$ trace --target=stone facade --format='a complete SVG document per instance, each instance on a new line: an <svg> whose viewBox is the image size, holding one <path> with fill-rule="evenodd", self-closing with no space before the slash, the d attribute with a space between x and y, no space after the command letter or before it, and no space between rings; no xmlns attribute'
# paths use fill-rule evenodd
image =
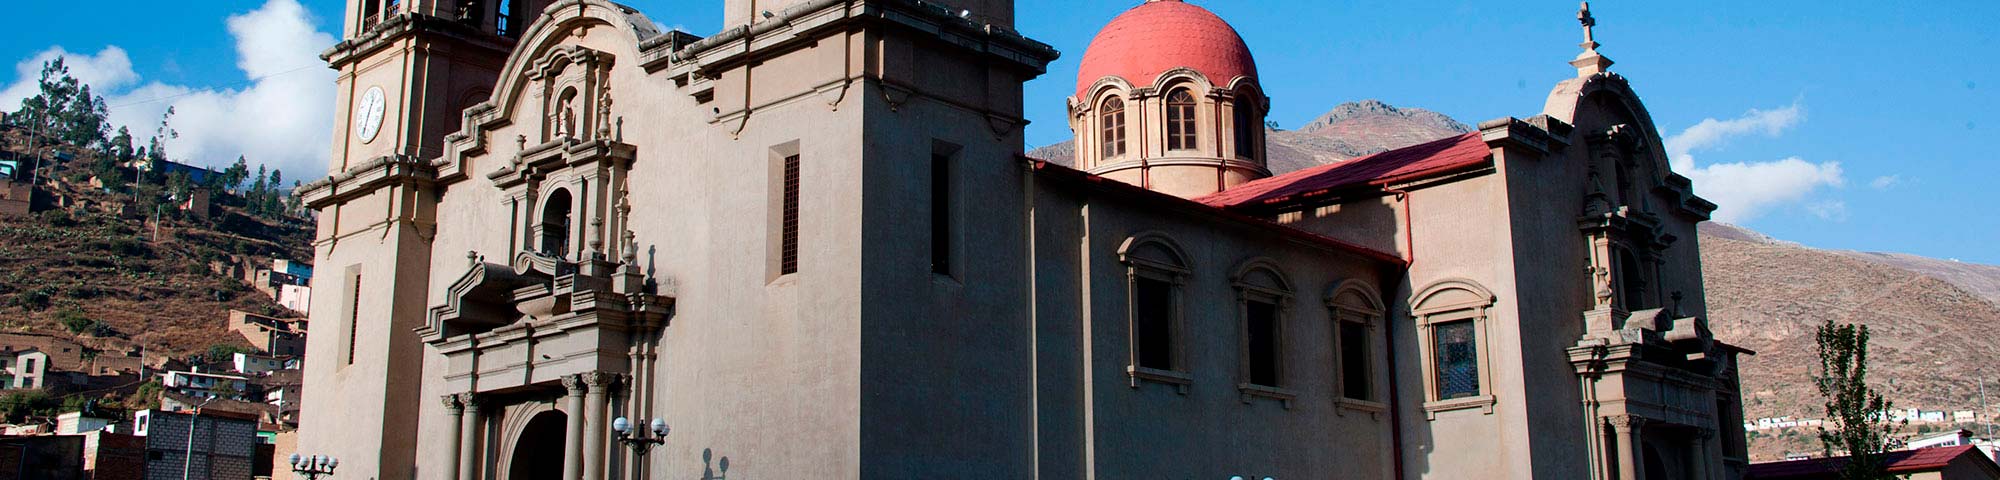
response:
<svg viewBox="0 0 2000 480"><path fill-rule="evenodd" d="M340 74L339 127L328 177L300 189L320 220L300 450L341 458L341 476L388 478L996 478L1313 477L1336 471L1353 478L1740 478L1743 458L1733 348L1715 341L1705 328L1694 225L1713 209L1668 169L1644 106L1591 45L1539 116L1486 122L1479 132L1352 163L1269 178L1258 125L1267 109L1247 47L1205 9L1161 0L1134 9L1201 21L1229 62L1159 69L1083 68L1117 76L1082 80L1069 104L1080 144L1074 167L1022 157L1022 83L1041 74L1056 51L1013 32L1011 0L726 0L725 31L706 38L660 29L635 10L599 0L391 3L350 1L346 39L325 54ZM609 430L613 418L664 419L673 427L664 445L629 449ZM1130 118L1104 124L1106 95L1125 99ZM1129 134L1126 150L1103 149L1105 132ZM1143 34L1150 21L1113 21Z"/></svg>

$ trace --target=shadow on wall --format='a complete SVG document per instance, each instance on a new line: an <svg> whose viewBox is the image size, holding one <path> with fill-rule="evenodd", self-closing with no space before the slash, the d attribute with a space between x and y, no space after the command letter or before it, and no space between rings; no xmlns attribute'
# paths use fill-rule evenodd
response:
<svg viewBox="0 0 2000 480"><path fill-rule="evenodd" d="M727 456L715 458L711 449L705 448L701 454L704 466L701 480L726 480L726 474L729 467L729 460Z"/></svg>

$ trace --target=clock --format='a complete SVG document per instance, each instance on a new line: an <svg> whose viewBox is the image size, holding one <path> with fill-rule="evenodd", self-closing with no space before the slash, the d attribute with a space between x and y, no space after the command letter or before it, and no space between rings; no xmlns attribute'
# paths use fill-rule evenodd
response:
<svg viewBox="0 0 2000 480"><path fill-rule="evenodd" d="M385 100L383 91L378 85L369 88L363 95L358 103L354 105L354 128L362 143L370 143L377 135L384 117L385 109Z"/></svg>

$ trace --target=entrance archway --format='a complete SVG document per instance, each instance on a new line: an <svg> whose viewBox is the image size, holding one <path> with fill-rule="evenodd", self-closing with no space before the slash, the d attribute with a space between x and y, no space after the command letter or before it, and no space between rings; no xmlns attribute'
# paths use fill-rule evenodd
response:
<svg viewBox="0 0 2000 480"><path fill-rule="evenodd" d="M557 479L562 475L567 418L562 411L550 410L536 414L522 430L509 460L508 480L534 480Z"/></svg>

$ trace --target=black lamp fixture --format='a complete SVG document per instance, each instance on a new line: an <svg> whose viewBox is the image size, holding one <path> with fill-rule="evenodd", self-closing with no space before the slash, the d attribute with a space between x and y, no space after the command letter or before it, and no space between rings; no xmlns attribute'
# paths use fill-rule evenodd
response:
<svg viewBox="0 0 2000 480"><path fill-rule="evenodd" d="M337 458L324 455L303 455L294 453L287 457L294 473L309 480L316 480L323 475L331 475L339 463Z"/></svg>
<svg viewBox="0 0 2000 480"><path fill-rule="evenodd" d="M635 432L631 421L624 417L617 417L612 423L612 428L616 435L617 440L631 448L635 454L643 456L652 446L663 444L670 430L664 419L660 418L651 419L649 426L644 418L639 423L650 427L650 436L646 430Z"/></svg>

